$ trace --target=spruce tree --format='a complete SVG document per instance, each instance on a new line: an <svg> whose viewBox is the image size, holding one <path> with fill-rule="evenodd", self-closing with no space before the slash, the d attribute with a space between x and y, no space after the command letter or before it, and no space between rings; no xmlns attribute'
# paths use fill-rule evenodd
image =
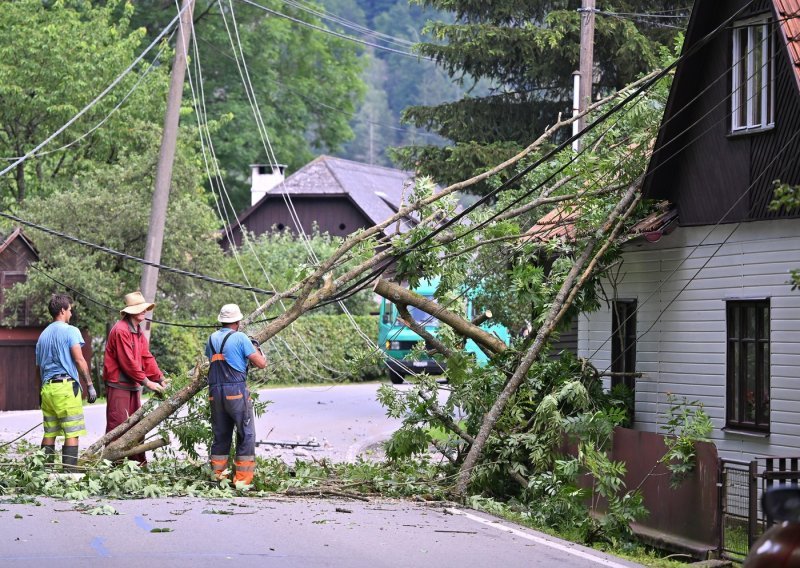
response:
<svg viewBox="0 0 800 568"><path fill-rule="evenodd" d="M403 114L404 122L436 133L453 143L447 146L419 145L395 149L393 156L402 166L433 177L438 183L446 185L470 177L508 158L530 143L562 113L572 113L572 74L579 66L580 22L580 0L510 0L487 2L483 0L411 0L425 6L452 13L453 23L430 22L427 29L439 42L418 44L419 52L433 58L455 80L464 83L487 79L495 86L488 96L465 96L457 101L434 106L411 106ZM672 43L687 21L692 0L617 0L613 3L598 2L595 21L594 72L593 90L596 96L621 88L642 73L654 68L660 48Z"/></svg>

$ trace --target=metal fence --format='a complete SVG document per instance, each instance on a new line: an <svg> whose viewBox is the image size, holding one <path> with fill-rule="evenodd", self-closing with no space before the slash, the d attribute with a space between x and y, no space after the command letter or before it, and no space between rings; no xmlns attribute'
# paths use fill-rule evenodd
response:
<svg viewBox="0 0 800 568"><path fill-rule="evenodd" d="M800 476L800 457L766 457L754 459L750 462L720 459L720 514L721 520L720 553L723 557L739 560L746 556L751 546L772 522L764 516L760 506L760 495L771 486L789 483L797 486Z"/></svg>
<svg viewBox="0 0 800 568"><path fill-rule="evenodd" d="M730 558L739 559L745 556L749 550L750 490L751 486L750 463L741 461L721 459L720 464L720 514L721 520L720 551L723 556Z"/></svg>

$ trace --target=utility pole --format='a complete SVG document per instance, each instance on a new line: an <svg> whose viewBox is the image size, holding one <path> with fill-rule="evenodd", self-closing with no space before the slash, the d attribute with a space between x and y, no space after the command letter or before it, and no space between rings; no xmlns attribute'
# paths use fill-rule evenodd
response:
<svg viewBox="0 0 800 568"><path fill-rule="evenodd" d="M592 97L593 69L594 64L593 59L593 53L595 29L595 0L582 0L582 6L579 11L581 15L580 48L580 52L579 71L580 75L579 112L584 112L591 103ZM584 118L580 118L578 124L578 130L582 131L586 123Z"/></svg>
<svg viewBox="0 0 800 568"><path fill-rule="evenodd" d="M177 34L175 59L173 65L159 157L157 167L144 259L151 262L160 263L173 166L176 148L180 109L187 62L186 54L191 37L194 0L183 0L181 17ZM158 276L158 267L144 265L140 285L141 292L147 301L152 302L155 298ZM149 338L150 326L149 321L145 326L145 333Z"/></svg>

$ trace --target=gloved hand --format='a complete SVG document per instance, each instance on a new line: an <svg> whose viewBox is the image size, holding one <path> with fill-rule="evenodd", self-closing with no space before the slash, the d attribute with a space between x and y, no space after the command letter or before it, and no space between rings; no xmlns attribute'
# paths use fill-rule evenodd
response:
<svg viewBox="0 0 800 568"><path fill-rule="evenodd" d="M92 383L91 385L91 382L88 386L87 395L87 402L91 404L92 403L94 403L97 399L97 393Z"/></svg>

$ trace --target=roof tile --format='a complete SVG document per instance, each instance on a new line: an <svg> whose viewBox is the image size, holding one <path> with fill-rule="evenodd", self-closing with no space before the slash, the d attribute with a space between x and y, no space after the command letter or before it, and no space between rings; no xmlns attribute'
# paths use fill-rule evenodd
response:
<svg viewBox="0 0 800 568"><path fill-rule="evenodd" d="M800 0L772 0L780 21L780 28L783 39L793 64L795 77L800 89Z"/></svg>

